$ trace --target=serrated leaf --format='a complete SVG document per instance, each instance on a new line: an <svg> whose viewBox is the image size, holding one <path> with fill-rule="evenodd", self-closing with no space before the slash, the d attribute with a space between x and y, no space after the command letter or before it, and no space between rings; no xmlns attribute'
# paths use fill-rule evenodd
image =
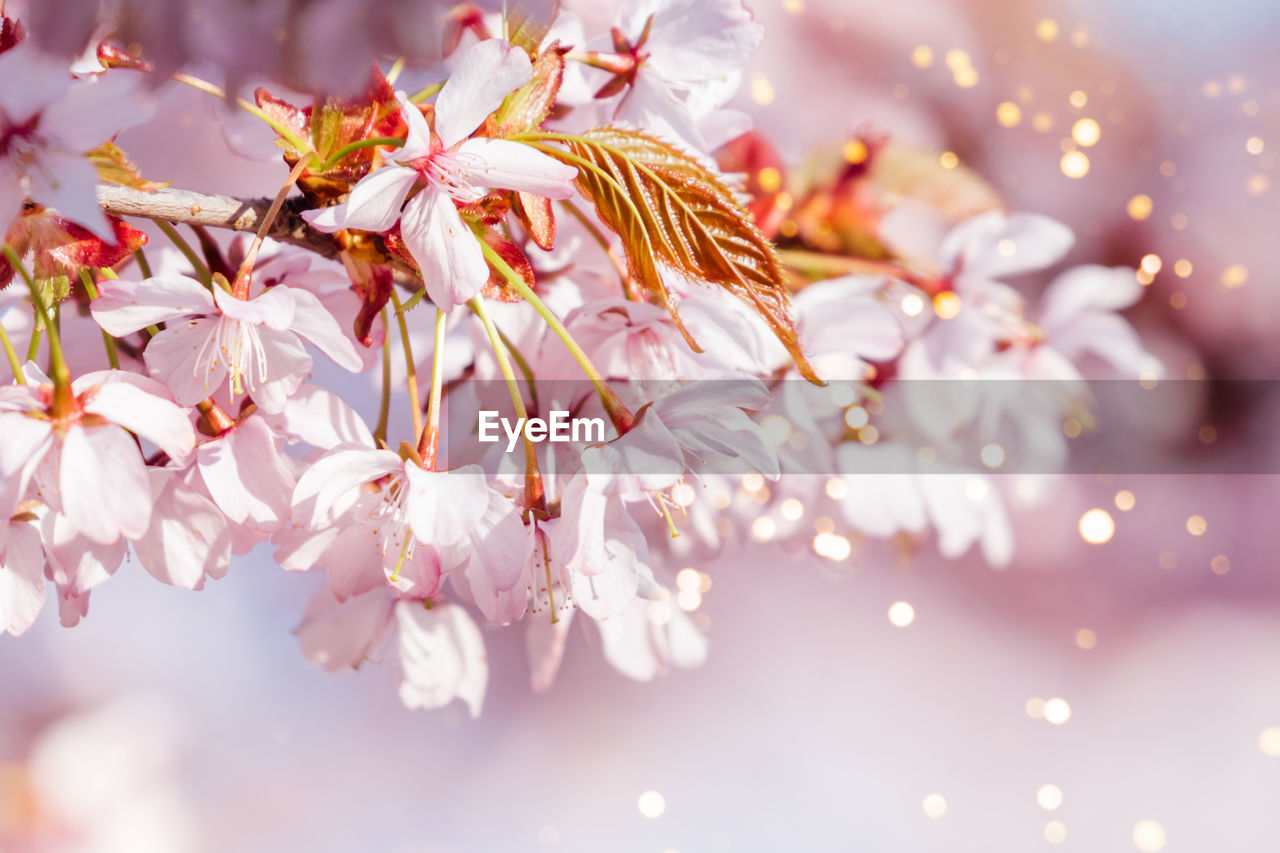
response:
<svg viewBox="0 0 1280 853"><path fill-rule="evenodd" d="M99 178L104 181L140 190L151 191L169 186L170 182L155 182L143 179L137 167L128 157L125 152L112 142L106 142L91 151L87 155L97 170Z"/></svg>
<svg viewBox="0 0 1280 853"><path fill-rule="evenodd" d="M631 274L669 313L692 346L698 347L680 321L675 298L663 281L658 264L665 264L691 280L723 287L757 312L794 359L802 374L812 382L822 383L803 355L791 315L782 269L774 249L753 223L750 215L716 175L674 147L639 132L605 126L580 135L555 137L567 145L571 155L560 159L579 167L578 186L594 205L603 222L621 236Z"/></svg>

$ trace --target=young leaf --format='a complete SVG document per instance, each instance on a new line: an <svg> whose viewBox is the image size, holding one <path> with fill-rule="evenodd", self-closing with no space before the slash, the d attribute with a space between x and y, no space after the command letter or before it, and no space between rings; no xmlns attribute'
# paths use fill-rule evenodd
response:
<svg viewBox="0 0 1280 853"><path fill-rule="evenodd" d="M89 152L87 156L97 170L99 178L103 181L141 190L151 191L168 186L170 182L155 182L143 179L137 167L119 147L112 142L106 142Z"/></svg>
<svg viewBox="0 0 1280 853"><path fill-rule="evenodd" d="M562 81L565 64L564 54L568 52L568 48L562 48L557 41L538 55L532 65L532 77L528 83L508 95L496 114L496 131L493 135L503 137L537 127L547 118L553 106Z"/></svg>
<svg viewBox="0 0 1280 853"><path fill-rule="evenodd" d="M660 276L659 262L691 280L722 286L752 308L763 318L808 380L822 384L800 349L779 261L772 247L728 188L704 166L668 144L638 132L604 126L580 135L558 135L553 138L568 145L568 155L545 146L541 149L579 168L578 187L593 203L601 219L622 238L631 275L671 313L673 320L696 350L697 346L680 322L675 299Z"/></svg>

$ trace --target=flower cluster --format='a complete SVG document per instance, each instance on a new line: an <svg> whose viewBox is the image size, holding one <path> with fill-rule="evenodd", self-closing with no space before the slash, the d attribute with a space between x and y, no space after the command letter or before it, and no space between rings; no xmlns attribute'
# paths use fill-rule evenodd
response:
<svg viewBox="0 0 1280 853"><path fill-rule="evenodd" d="M275 130L284 180L273 200L218 200L146 181L113 140L120 130L147 120L156 86L188 84L220 97L221 88L183 73L159 81L158 64L112 46L121 31L108 19L74 65L47 54L8 19L0 77L0 223L5 233L0 332L13 380L0 389L0 624L15 636L33 625L53 581L64 626L86 616L91 591L132 559L161 582L194 590L230 571L235 556L266 545L284 571L324 575L295 632L305 657L331 671L385 656L398 662L405 704L434 709L458 697L478 714L488 681L483 624L525 623L534 689L551 685L574 621L593 626L608 662L633 679L701 663L707 648L696 611L706 576L673 567L750 534L802 544L839 563L853 559L853 543L935 539L940 552L956 557L976 545L993 566L1008 562L1014 546L999 484L965 450L1009 426L1041 457L1062 465L1061 413L1083 403L1077 382L1089 375L1154 376L1160 368L1119 313L1142 295L1132 271L1085 265L1060 273L1032 306L1015 279L1057 266L1074 241L1062 224L988 203L958 214L933 192L904 200L886 176L902 158L889 141L858 138L792 174L729 101L762 31L741 1L628 3L608 33L592 34L568 11L548 23L461 7L449 16L442 66L378 63L361 94L327 95L302 108L261 89L241 106ZM557 412L599 417L606 434L562 447L540 441L532 424ZM939 381L977 379L1055 380L1052 392L1013 400L993 382L959 404L937 391ZM496 446L476 443L476 412L501 409L529 427ZM379 408L360 412L343 400L371 388ZM254 232L250 241L211 232L216 228Z"/></svg>

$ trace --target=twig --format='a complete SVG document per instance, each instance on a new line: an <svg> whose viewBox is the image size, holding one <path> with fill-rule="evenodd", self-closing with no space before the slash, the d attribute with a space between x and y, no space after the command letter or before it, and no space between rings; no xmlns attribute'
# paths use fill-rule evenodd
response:
<svg viewBox="0 0 1280 853"><path fill-rule="evenodd" d="M97 188L98 200L106 213L118 216L135 216L170 222L221 228L249 232L256 231L273 202L271 198L246 199L168 188L151 191L142 191L120 186L102 185ZM303 220L291 203L285 203L267 235L274 240L304 248L327 258L338 258L339 248L332 236L315 230Z"/></svg>

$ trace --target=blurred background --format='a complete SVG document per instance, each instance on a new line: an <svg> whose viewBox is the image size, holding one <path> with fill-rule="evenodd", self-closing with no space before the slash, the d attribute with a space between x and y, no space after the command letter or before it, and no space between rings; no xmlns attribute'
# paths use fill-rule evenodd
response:
<svg viewBox="0 0 1280 853"><path fill-rule="evenodd" d="M685 563L712 578L697 614L712 643L707 664L639 685L604 663L595 636L574 630L560 679L545 695L530 690L521 628L489 630L490 684L482 717L472 721L460 705L429 714L401 707L392 664L373 662L358 673L329 677L302 660L290 632L318 578L285 576L261 550L198 595L157 584L132 562L94 594L90 617L64 631L50 607L26 636L0 640L0 849L172 851L767 851L1271 850L1280 832L1280 598L1276 477L1042 477L1049 500L1023 507L1007 481L1017 552L1011 567L995 573L974 555L946 562L926 542L911 553L869 546L842 560L747 543L720 557ZM1280 10L1274 3L1007 2L756 0L766 40L745 72L739 102L790 163L858 132L884 133L984 175L1014 209L1053 215L1079 235L1071 261L1141 266L1152 274L1146 298L1128 315L1175 378L1274 378L1280 356L1276 192L1280 90L1273 43ZM153 122L119 139L148 177L196 190L269 195L280 183L279 163L242 158L206 128L215 110L201 94L170 85ZM1277 411L1248 411L1255 435L1274 435ZM376 398L363 384L343 394L365 412Z"/></svg>

